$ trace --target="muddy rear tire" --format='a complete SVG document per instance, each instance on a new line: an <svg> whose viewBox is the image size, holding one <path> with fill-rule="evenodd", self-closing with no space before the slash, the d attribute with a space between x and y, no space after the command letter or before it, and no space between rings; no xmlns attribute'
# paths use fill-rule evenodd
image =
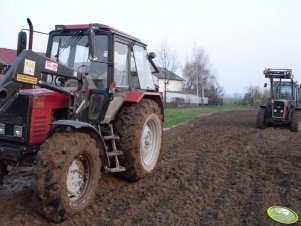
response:
<svg viewBox="0 0 301 226"><path fill-rule="evenodd" d="M293 110L292 115L291 121L290 128L293 132L300 132L301 130L301 110Z"/></svg>
<svg viewBox="0 0 301 226"><path fill-rule="evenodd" d="M38 163L34 169L36 175L36 179L33 184L33 200L39 212L49 219L55 222L59 222L64 220L70 216L84 209L92 202L98 187L98 181L100 177L100 172L101 162L99 156L99 151L96 147L96 142L87 134L79 132L64 132L56 133L43 144L37 156Z"/></svg>
<svg viewBox="0 0 301 226"><path fill-rule="evenodd" d="M267 125L266 120L266 108L260 108L257 113L256 123L256 127L262 129L266 128Z"/></svg>
<svg viewBox="0 0 301 226"><path fill-rule="evenodd" d="M4 177L8 174L7 165L5 164L0 160L0 185L4 184L3 183Z"/></svg>
<svg viewBox="0 0 301 226"><path fill-rule="evenodd" d="M144 99L137 104L133 104L123 107L119 113L118 112L116 123L114 124L116 133L121 139L116 143L119 150L123 151L124 154L120 156L120 161L121 165L126 167L126 171L122 175L127 179L131 181L137 181L153 171L159 160L162 141L162 114L160 108L156 102L148 99Z"/></svg>

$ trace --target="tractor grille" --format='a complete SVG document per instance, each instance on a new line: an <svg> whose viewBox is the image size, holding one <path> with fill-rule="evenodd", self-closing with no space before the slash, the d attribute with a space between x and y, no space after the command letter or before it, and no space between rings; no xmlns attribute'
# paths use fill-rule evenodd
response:
<svg viewBox="0 0 301 226"><path fill-rule="evenodd" d="M48 116L36 116L32 118L32 122L31 127L32 125L31 132L31 138L37 140L35 139L43 141L46 139L49 129L49 121L47 117Z"/></svg>
<svg viewBox="0 0 301 226"><path fill-rule="evenodd" d="M282 118L284 117L284 106L285 106L283 101L274 101L273 110L273 117Z"/></svg>
<svg viewBox="0 0 301 226"><path fill-rule="evenodd" d="M23 144L27 141L28 137L28 126L30 118L31 99L29 96L23 95L19 95L14 101L11 105L0 117L0 123L3 129L2 130L2 134L0 134L0 143L9 141L19 143L23 143ZM20 128L21 128L22 132L20 136L17 136L14 131L16 127L16 126Z"/></svg>

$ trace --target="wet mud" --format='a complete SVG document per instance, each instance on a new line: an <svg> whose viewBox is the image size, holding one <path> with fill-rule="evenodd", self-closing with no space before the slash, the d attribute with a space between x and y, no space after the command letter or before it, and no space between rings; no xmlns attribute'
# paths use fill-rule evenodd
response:
<svg viewBox="0 0 301 226"><path fill-rule="evenodd" d="M282 205L292 208L301 216L301 133L291 132L287 126L273 126L263 130L255 128L256 110L236 111L220 112L198 118L186 124L164 131L162 153L161 159L155 171L138 182L131 183L111 175L103 174L99 182L99 190L92 205L78 214L57 225L202 225L206 226L219 225L259 225L281 225L268 218L266 212L267 208L273 205ZM4 185L0 185L0 225L55 225L37 213L31 199L32 192L31 187L32 175L28 172L12 172L5 178Z"/></svg>

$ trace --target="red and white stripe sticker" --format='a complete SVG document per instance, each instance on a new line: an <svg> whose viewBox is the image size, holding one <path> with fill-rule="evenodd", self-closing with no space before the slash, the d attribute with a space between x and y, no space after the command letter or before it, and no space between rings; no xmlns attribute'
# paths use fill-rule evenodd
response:
<svg viewBox="0 0 301 226"><path fill-rule="evenodd" d="M58 64L51 61L49 61L47 60L45 64L45 69L57 72L58 66Z"/></svg>

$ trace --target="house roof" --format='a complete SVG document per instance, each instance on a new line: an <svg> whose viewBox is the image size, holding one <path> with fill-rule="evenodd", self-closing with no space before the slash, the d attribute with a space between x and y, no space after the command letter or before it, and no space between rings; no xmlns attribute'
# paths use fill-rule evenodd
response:
<svg viewBox="0 0 301 226"><path fill-rule="evenodd" d="M154 75L160 79L176 80L179 81L185 81L184 79L174 73L169 70L162 67L157 67L159 72L160 73L155 73ZM166 74L163 72L166 71Z"/></svg>
<svg viewBox="0 0 301 226"><path fill-rule="evenodd" d="M14 62L17 56L17 51L13 49L1 48L0 49L0 62L1 64L10 65Z"/></svg>

